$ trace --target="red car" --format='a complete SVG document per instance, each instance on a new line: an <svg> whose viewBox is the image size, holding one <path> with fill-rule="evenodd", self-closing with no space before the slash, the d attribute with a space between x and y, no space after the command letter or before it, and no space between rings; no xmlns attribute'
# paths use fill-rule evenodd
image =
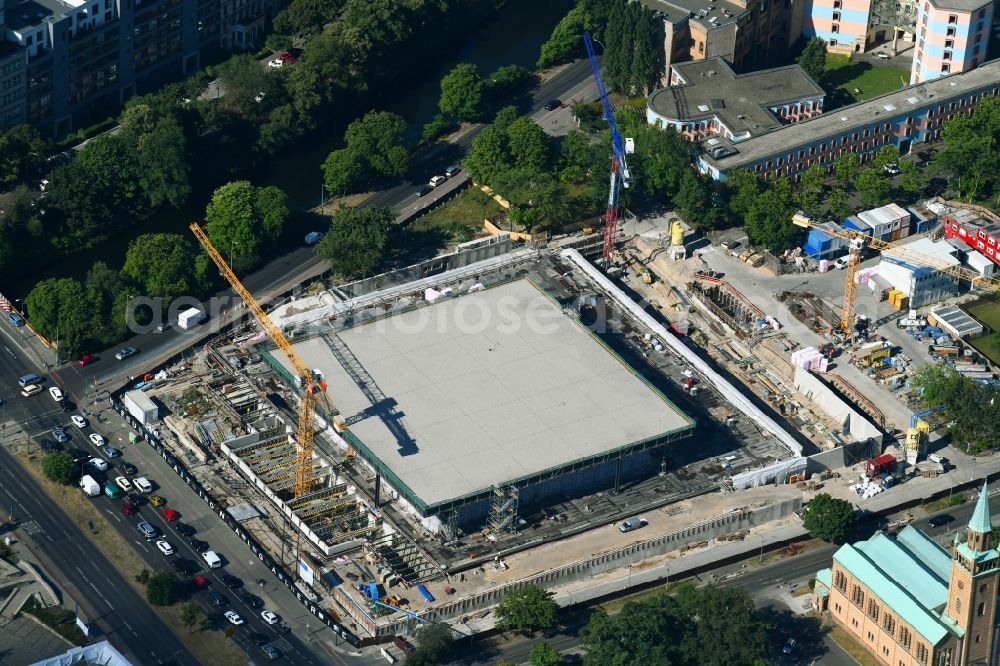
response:
<svg viewBox="0 0 1000 666"><path fill-rule="evenodd" d="M85 366L90 364L98 360L98 356L87 354L85 354L79 359L78 364L80 366Z"/></svg>
<svg viewBox="0 0 1000 666"><path fill-rule="evenodd" d="M283 62L294 62L298 59L293 54L285 52L279 55L278 58Z"/></svg>
<svg viewBox="0 0 1000 666"><path fill-rule="evenodd" d="M176 511L166 506L163 510L163 515L165 519L169 522L175 521L179 518L180 514Z"/></svg>
<svg viewBox="0 0 1000 666"><path fill-rule="evenodd" d="M192 583L197 590L202 590L208 587L209 583L207 579L199 575L192 578Z"/></svg>
<svg viewBox="0 0 1000 666"><path fill-rule="evenodd" d="M129 502L125 502L121 504L121 509L122 513L126 516L131 516L135 514L137 509L136 509L135 505Z"/></svg>

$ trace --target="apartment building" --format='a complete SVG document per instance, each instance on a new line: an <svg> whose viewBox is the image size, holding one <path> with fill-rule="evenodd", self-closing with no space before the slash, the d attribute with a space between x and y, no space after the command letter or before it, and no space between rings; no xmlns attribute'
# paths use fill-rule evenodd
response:
<svg viewBox="0 0 1000 666"><path fill-rule="evenodd" d="M722 156L721 140L731 142L809 118L822 112L825 92L797 65L741 74L737 74L722 57L680 63L670 66L670 87L654 91L648 98L646 116L650 124L674 128L691 141L705 141L705 149L718 157Z"/></svg>
<svg viewBox="0 0 1000 666"><path fill-rule="evenodd" d="M261 45L265 24L281 5L283 0L5 0L0 0L0 12L3 16L5 39L0 57L0 130L25 121L56 137L111 115L128 99L198 71L208 58L221 57L225 49L243 49Z"/></svg>
<svg viewBox="0 0 1000 666"><path fill-rule="evenodd" d="M802 35L807 38L818 37L825 41L830 52L849 54L865 50L869 39L869 29L872 22L872 0L806 0L803 9Z"/></svg>
<svg viewBox="0 0 1000 666"><path fill-rule="evenodd" d="M879 662L891 666L994 666L998 662L994 647L997 639L997 590L1000 579L1000 554L991 542L991 525L987 487L985 483L962 539L957 532L950 549L943 548L927 535L911 525L904 528L894 537L879 531L869 540L841 546L833 556L832 567L818 571L812 601L821 612L826 612Z"/></svg>
<svg viewBox="0 0 1000 666"><path fill-rule="evenodd" d="M986 218L975 210L969 209L949 209L941 215L945 239L957 239L974 250L982 254L996 264L1000 264L1000 222Z"/></svg>
<svg viewBox="0 0 1000 666"><path fill-rule="evenodd" d="M939 138L942 125L957 114L971 114L976 103L986 95L1000 95L1000 60L994 60L964 73L945 76L922 84L911 85L873 99L747 137L719 138L715 145L700 142L701 153L696 159L696 167L718 180L724 180L727 173L739 169L747 169L765 178L784 175L794 178L814 163L830 169L837 157L849 152L856 153L863 162L870 160L882 145L895 145L903 155L907 154L914 144Z"/></svg>
<svg viewBox="0 0 1000 666"><path fill-rule="evenodd" d="M929 81L950 73L964 72L976 67L985 60L994 12L994 0L921 0L917 22L918 35L916 47L911 67L910 82L914 84Z"/></svg>
<svg viewBox="0 0 1000 666"><path fill-rule="evenodd" d="M640 0L644 6L653 11L662 24L664 36L664 54L668 73L672 64L686 60L702 60L718 57L724 58L737 72L745 72L763 68L778 61L787 54L790 43L791 3L786 0Z"/></svg>

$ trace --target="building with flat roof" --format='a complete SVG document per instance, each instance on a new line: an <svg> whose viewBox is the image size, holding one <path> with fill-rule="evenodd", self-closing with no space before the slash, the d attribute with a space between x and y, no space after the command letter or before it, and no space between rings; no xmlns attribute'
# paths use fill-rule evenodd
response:
<svg viewBox="0 0 1000 666"><path fill-rule="evenodd" d="M790 48L790 4L774 0L751 2L744 0L719 0L710 3L703 0L639 0L643 5L654 12L662 22L666 72L673 63L685 60L700 60L721 57L731 64L736 71L743 72L759 69L782 59Z"/></svg>
<svg viewBox="0 0 1000 666"><path fill-rule="evenodd" d="M690 435L696 423L531 281L522 278L461 296L446 298L394 315L293 344L305 364L321 372L349 429L341 435L421 519L454 511L460 524L483 522L496 491L516 493L522 506L534 505L553 495L611 485L615 480L660 465L664 445ZM290 371L290 364L282 355L275 359Z"/></svg>
<svg viewBox="0 0 1000 666"><path fill-rule="evenodd" d="M883 253L876 272L888 281L892 287L901 291L908 297L910 307L917 308L957 295L961 289L958 276L942 272L938 267L931 267L910 261L891 253ZM961 265L961 261L955 256L957 252L953 246L946 241L933 241L928 238L922 238L903 247L905 249L936 258L943 265L956 267Z"/></svg>
<svg viewBox="0 0 1000 666"><path fill-rule="evenodd" d="M939 326L955 339L971 339L982 335L985 330L985 326L958 306L950 305L934 308L930 313L928 321L934 325Z"/></svg>
<svg viewBox="0 0 1000 666"><path fill-rule="evenodd" d="M820 612L826 612L880 662L890 666L947 665L952 666L993 665L997 663L997 594L1000 554L992 544L988 489L985 483L962 540L957 532L950 549L943 548L925 533L910 524L894 537L880 531L867 540L841 546L833 556L832 566L817 572L813 600Z"/></svg>
<svg viewBox="0 0 1000 666"><path fill-rule="evenodd" d="M720 139L717 145L707 146L704 141L700 143L701 154L696 158L696 167L718 180L724 180L727 173L739 169L747 169L765 178L785 175L794 178L810 166L815 165L831 168L835 159L848 152L856 153L863 162L870 160L882 145L895 145L903 155L909 153L913 144L939 139L942 125L957 114L968 114L981 98L1000 94L1000 60L993 60L967 72L946 76L923 84L911 85L875 98L739 140ZM718 146L727 149L720 157L714 157L711 151Z"/></svg>
<svg viewBox="0 0 1000 666"><path fill-rule="evenodd" d="M705 148L719 157L724 147L715 148L711 138L718 136L730 142L748 138L821 113L825 92L797 65L738 74L720 56L707 59L671 65L669 87L657 90L649 95L647 105L647 122L672 127L692 141L706 140Z"/></svg>
<svg viewBox="0 0 1000 666"><path fill-rule="evenodd" d="M917 21L918 38L911 66L910 83L926 82L950 73L963 72L973 69L985 60L989 43L994 7L994 0L923 0L919 5Z"/></svg>
<svg viewBox="0 0 1000 666"><path fill-rule="evenodd" d="M970 208L956 209L949 208L941 216L943 222L945 238L957 240L971 248L978 251L995 263L1000 264L1000 223L986 214Z"/></svg>

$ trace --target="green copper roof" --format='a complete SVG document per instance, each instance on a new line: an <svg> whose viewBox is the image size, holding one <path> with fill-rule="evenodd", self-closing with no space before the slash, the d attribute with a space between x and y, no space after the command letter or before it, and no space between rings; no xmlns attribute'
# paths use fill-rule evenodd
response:
<svg viewBox="0 0 1000 666"><path fill-rule="evenodd" d="M980 533L987 534L991 533L992 527L988 502L989 498L987 484L984 480L984 485L979 497L973 514L968 525L969 530Z"/></svg>
<svg viewBox="0 0 1000 666"><path fill-rule="evenodd" d="M998 558L998 551L992 548L985 551L975 551L970 548L967 543L962 543L957 546L958 552L961 553L964 558L976 561L981 564L988 561L993 560Z"/></svg>
<svg viewBox="0 0 1000 666"><path fill-rule="evenodd" d="M832 568L826 568L821 570L817 571L815 578L816 579L814 591L818 594L824 597L829 596L829 591L832 586Z"/></svg>

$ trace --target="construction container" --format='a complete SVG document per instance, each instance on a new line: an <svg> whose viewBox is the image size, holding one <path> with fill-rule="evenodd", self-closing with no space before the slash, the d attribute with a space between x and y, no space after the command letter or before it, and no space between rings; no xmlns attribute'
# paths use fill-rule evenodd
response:
<svg viewBox="0 0 1000 666"><path fill-rule="evenodd" d="M126 393L123 399L123 404L131 415L144 425L152 424L158 420L158 407L140 390L134 390Z"/></svg>
<svg viewBox="0 0 1000 666"><path fill-rule="evenodd" d="M884 474L889 475L895 470L897 462L894 456L889 454L883 454L868 461L866 467L866 471L869 478L879 478Z"/></svg>
<svg viewBox="0 0 1000 666"><path fill-rule="evenodd" d="M764 264L766 259L765 255L762 253L758 253L748 258L747 263L751 268L756 268Z"/></svg>

